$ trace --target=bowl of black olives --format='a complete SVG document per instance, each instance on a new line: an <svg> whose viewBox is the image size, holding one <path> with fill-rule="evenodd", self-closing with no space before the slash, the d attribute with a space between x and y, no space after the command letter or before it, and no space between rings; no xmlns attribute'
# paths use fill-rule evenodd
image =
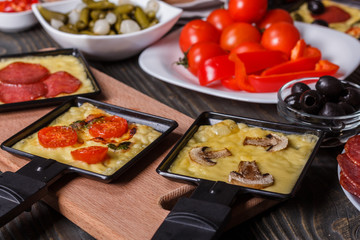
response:
<svg viewBox="0 0 360 240"><path fill-rule="evenodd" d="M360 85L348 81L340 80L332 76L321 76L323 77L304 78L291 81L284 85L278 92L278 102L277 107L279 115L291 122L296 124L305 125L325 131L325 136L322 147L332 147L342 145L350 137L357 134L360 130Z"/></svg>

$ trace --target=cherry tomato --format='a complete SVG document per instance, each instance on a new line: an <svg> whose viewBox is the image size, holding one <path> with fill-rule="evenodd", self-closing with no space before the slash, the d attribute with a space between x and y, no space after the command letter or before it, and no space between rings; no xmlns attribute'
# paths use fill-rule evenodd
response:
<svg viewBox="0 0 360 240"><path fill-rule="evenodd" d="M265 49L260 43L256 42L243 42L231 50L231 53L235 53L238 54L246 52L250 52L262 50L266 50Z"/></svg>
<svg viewBox="0 0 360 240"><path fill-rule="evenodd" d="M231 17L227 9L216 9L212 11L207 18L207 21L210 23L221 32L228 26L232 24L234 21Z"/></svg>
<svg viewBox="0 0 360 240"><path fill-rule="evenodd" d="M102 162L105 160L107 155L108 149L107 147L97 146L91 146L89 147L81 148L70 152L74 160L77 160L85 162L89 164L93 164L97 163Z"/></svg>
<svg viewBox="0 0 360 240"><path fill-rule="evenodd" d="M94 137L98 137L106 139L107 138L113 138L120 137L125 133L127 132L128 126L127 121L123 118L116 116L108 116L94 123L90 126L89 131L90 135Z"/></svg>
<svg viewBox="0 0 360 240"><path fill-rule="evenodd" d="M180 35L179 42L180 47L183 52L187 52L193 44L200 42L213 42L217 43L219 40L220 34L216 28L210 23L209 22L198 19L191 21L187 23L181 31Z"/></svg>
<svg viewBox="0 0 360 240"><path fill-rule="evenodd" d="M40 145L41 145L46 148L52 148L65 147L73 145L78 142L77 141L78 137L76 131L70 127L64 126L51 126L41 129L38 133L38 138Z"/></svg>
<svg viewBox="0 0 360 240"><path fill-rule="evenodd" d="M221 35L220 40L220 46L225 50L231 51L234 48L240 44L246 42L260 42L261 36L261 34L257 28L248 23L242 22L237 22L230 25L224 29Z"/></svg>
<svg viewBox="0 0 360 240"><path fill-rule="evenodd" d="M202 64L208 59L212 57L223 55L227 54L220 46L219 44L212 42L199 42L201 43L197 43L192 46L187 54L188 64L188 70L193 74L196 76L198 75L199 68L201 64Z"/></svg>
<svg viewBox="0 0 360 240"><path fill-rule="evenodd" d="M268 1L266 0L230 0L228 4L228 8L230 15L235 21L252 23L257 22L264 16L267 10L268 5Z"/></svg>
<svg viewBox="0 0 360 240"><path fill-rule="evenodd" d="M284 21L289 23L293 24L293 20L289 12L283 9L277 8L278 9L273 9L266 12L265 16L257 23L258 28L261 29L265 29L269 27L270 27L270 25L276 22Z"/></svg>
<svg viewBox="0 0 360 240"><path fill-rule="evenodd" d="M272 50L278 50L283 52L289 56L290 56L291 51L296 44L297 42L300 38L300 34L298 30L293 24L286 22L278 22L273 24L268 28L264 31L261 40L261 44L266 48Z"/></svg>

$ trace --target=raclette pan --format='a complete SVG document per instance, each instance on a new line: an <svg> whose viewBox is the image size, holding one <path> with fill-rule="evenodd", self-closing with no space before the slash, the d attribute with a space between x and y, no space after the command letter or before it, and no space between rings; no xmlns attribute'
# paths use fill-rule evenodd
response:
<svg viewBox="0 0 360 240"><path fill-rule="evenodd" d="M176 181L186 182L195 184L196 188L189 198L184 197L179 199L155 234L152 239L196 239L201 240L214 239L218 238L231 213L231 206L240 195L249 194L254 196L270 198L281 201L292 197L298 189L303 178L311 164L320 146L323 136L323 131L305 127L248 118L226 114L213 112L203 112L194 122L183 136L161 163L156 170L161 175ZM285 194L235 185L220 181L215 181L177 174L169 171L170 167L180 152L197 131L201 125L212 125L229 118L237 123L243 123L251 127L258 127L263 129L286 134L311 134L318 137L317 141L296 182L290 193Z"/></svg>
<svg viewBox="0 0 360 240"><path fill-rule="evenodd" d="M91 71L89 66L86 60L80 51L77 49L68 48L70 49L60 49L54 50L33 52L27 53L15 54L0 56L0 61L5 61L8 59L17 59L17 61L21 62L23 58L29 58L33 57L40 58L44 57L65 56L72 56L77 59L84 69L86 76L88 80L92 86L92 90L88 92L80 93L67 94L49 98L41 98L33 100L19 102L9 103L0 103L0 112L10 111L24 109L56 105L63 103L77 96L89 98L94 98L101 94L101 90L99 85L96 79ZM66 68L61 70L66 71Z"/></svg>
<svg viewBox="0 0 360 240"><path fill-rule="evenodd" d="M177 122L173 120L104 103L91 99L80 97L76 97L66 102L5 141L1 145L1 149L31 161L16 172L5 172L0 175L0 226L2 226L11 220L25 210L29 209L31 205L47 194L47 187L64 175L69 173L73 173L103 182L108 183L116 179L128 169L141 159L152 149L157 145L170 133L178 126ZM78 107L85 103L89 103L102 110L112 115L116 115L125 119L130 123L136 123L149 126L161 133L161 135L118 170L110 175L105 175L93 172L72 166L50 159L43 158L26 152L20 151L12 147L16 143L34 133L47 126L55 119L67 111L72 107Z"/></svg>

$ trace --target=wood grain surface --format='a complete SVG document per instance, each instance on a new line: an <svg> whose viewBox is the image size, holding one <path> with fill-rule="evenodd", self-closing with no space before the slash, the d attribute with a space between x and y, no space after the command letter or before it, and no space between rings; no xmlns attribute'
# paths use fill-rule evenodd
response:
<svg viewBox="0 0 360 240"><path fill-rule="evenodd" d="M330 149L323 149L319 151L299 191L295 197L287 201L277 205L248 220L229 229L224 233L221 239L360 239L360 214L345 196L338 182L336 155L342 151L342 147ZM248 103L219 98L195 92L165 83L144 73L140 68L138 62L138 56L133 57L122 61L108 62L89 61L90 65L123 83L168 106L182 113L190 118L196 118L202 111L218 111L242 116L281 122L286 121L277 115L276 105ZM84 228L76 225L43 202L39 202L33 206L32 211L24 213L0 229L0 239L80 239L91 240L95 238L87 233ZM32 29L21 33L0 33L0 55L6 54L28 52L50 47L59 47L44 31L39 25ZM360 71L358 68L348 79L356 82L360 82ZM103 209L107 212L111 211L111 206ZM0 126L1 130L7 126ZM17 116L21 118L21 112Z"/></svg>

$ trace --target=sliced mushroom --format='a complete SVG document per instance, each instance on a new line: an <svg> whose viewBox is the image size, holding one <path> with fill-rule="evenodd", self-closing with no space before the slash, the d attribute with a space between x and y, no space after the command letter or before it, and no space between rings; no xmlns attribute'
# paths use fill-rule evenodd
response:
<svg viewBox="0 0 360 240"><path fill-rule="evenodd" d="M241 161L239 165L239 167L238 172L234 171L230 172L229 177L229 181L230 183L242 186L247 187L258 189L261 189L270 186L274 184L274 180L272 175L268 173L262 174L259 169L255 161Z"/></svg>
<svg viewBox="0 0 360 240"><path fill-rule="evenodd" d="M193 161L206 166L212 166L216 164L217 162L212 160L215 159L230 156L232 155L230 151L229 150L225 148L221 150L215 151L211 151L209 150L210 148L206 146L199 146L201 147L196 147L191 149L189 153L190 159Z"/></svg>
<svg viewBox="0 0 360 240"><path fill-rule="evenodd" d="M286 148L288 144L288 138L284 136L279 135L272 133L270 133L263 138L255 137L246 137L243 144L246 145L253 145L257 146L268 147L267 150L268 151L272 152L279 151Z"/></svg>

